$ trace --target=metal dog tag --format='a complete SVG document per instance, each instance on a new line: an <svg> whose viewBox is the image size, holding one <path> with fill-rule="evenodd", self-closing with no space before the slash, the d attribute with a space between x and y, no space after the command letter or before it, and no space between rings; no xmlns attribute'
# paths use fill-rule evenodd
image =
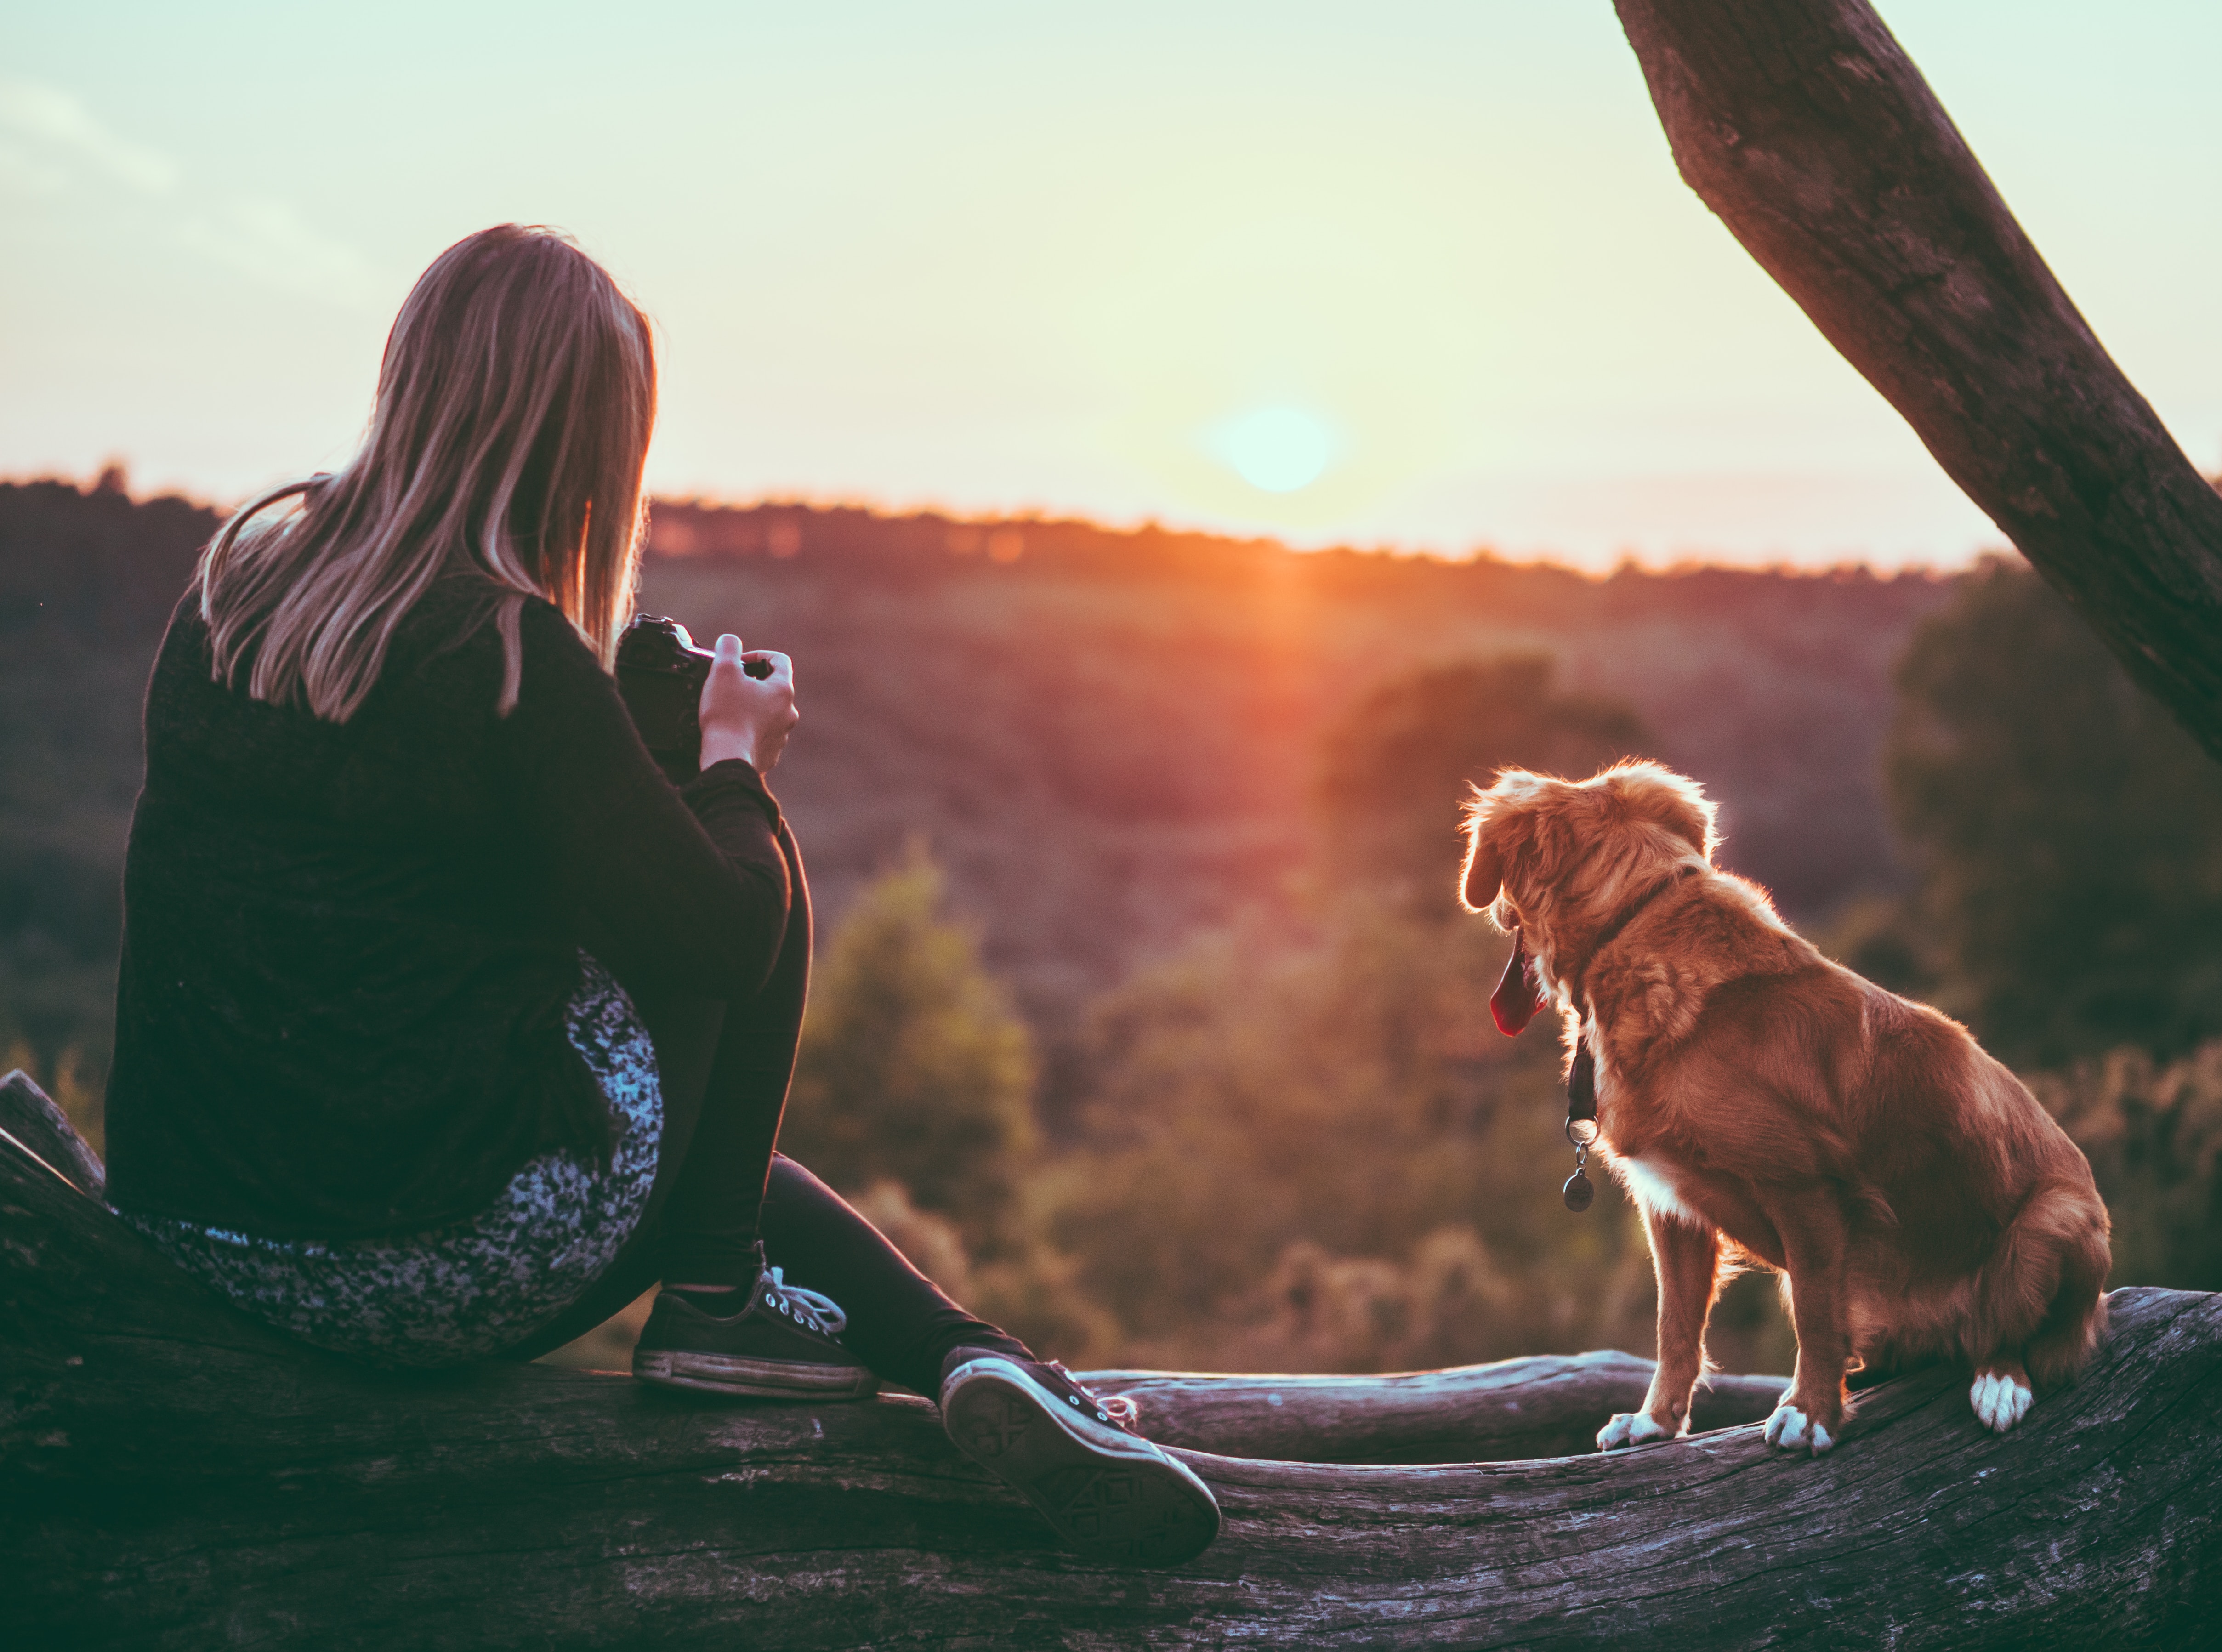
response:
<svg viewBox="0 0 2222 1652"><path fill-rule="evenodd" d="M1577 1213L1585 1212L1591 1205L1594 1197L1594 1186L1579 1167L1566 1183L1563 1190L1564 1202L1569 1210Z"/></svg>

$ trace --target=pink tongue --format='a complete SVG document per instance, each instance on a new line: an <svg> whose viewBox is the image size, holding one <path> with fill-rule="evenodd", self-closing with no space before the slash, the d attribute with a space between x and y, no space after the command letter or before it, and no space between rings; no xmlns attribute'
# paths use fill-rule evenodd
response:
<svg viewBox="0 0 2222 1652"><path fill-rule="evenodd" d="M1499 1031L1508 1036L1517 1036L1544 1002L1540 983L1534 978L1522 940L1516 931L1513 951L1503 977L1491 999L1491 1014Z"/></svg>

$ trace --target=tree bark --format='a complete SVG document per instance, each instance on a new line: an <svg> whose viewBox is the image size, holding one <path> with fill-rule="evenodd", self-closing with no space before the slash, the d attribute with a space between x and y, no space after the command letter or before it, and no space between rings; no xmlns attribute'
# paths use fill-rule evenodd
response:
<svg viewBox="0 0 2222 1652"><path fill-rule="evenodd" d="M2222 1578L2213 1476L2222 1447L2222 1300L2186 1292L2117 1291L2112 1340L2079 1385L2043 1398L2018 1431L1994 1440L1969 1415L1963 1375L1936 1371L1871 1391L1836 1451L1815 1461L1772 1455L1748 1424L1622 1454L1367 1467L1183 1451L1221 1501L1221 1539L1183 1569L1144 1573L1085 1564L1058 1549L1029 1507L951 1448L924 1400L820 1406L706 1404L605 1373L503 1366L411 1377L367 1372L286 1341L186 1281L55 1169L68 1155L19 1109L0 1113L0 1538L9 1555L0 1617L9 1648L860 1646L2026 1646L2081 1632L2106 1645L2194 1644ZM1459 1454L1585 1434L1641 1398L1648 1363L1611 1354L1375 1379L1110 1374L1162 1441L1315 1454ZM1723 1384L1715 1416L1756 1416L1774 1384Z"/></svg>
<svg viewBox="0 0 2222 1652"><path fill-rule="evenodd" d="M1615 0L1683 178L1848 360L1904 415L1947 473L2096 631L2133 676L2222 759L2222 498L2200 477L2075 310L1911 61L1865 0Z"/></svg>

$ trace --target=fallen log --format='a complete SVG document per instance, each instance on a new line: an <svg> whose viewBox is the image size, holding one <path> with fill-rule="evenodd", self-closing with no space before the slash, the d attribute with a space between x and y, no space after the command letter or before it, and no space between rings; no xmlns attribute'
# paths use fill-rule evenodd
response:
<svg viewBox="0 0 2222 1652"><path fill-rule="evenodd" d="M1106 1373L1105 1385L1137 1395L1147 1429L1183 1454L1215 1488L1227 1518L1220 1542L1185 1568L1149 1573L1085 1564L1058 1548L1028 1507L952 1449L924 1400L820 1406L706 1404L606 1373L505 1366L416 1377L368 1372L287 1342L185 1279L61 1173L70 1153L0 1094L0 1504L6 1645L256 1648L1035 1645L1558 1646L1617 1643L1729 1649L1776 1643L2018 1647L2079 1631L2120 1644L2192 1644L2222 1579L2214 1484L2222 1438L2222 1299L2156 1290L2116 1292L2111 1341L2077 1387L2044 1398L2017 1433L1997 1440L1974 1423L1958 1373L1930 1372L1871 1391L1837 1451L1817 1461L1773 1456L1748 1423L1629 1453L1385 1466L1246 1459L1237 1450L1480 1458L1503 1446L1570 1448L1642 1392L1648 1363L1614 1354L1377 1379ZM1760 1416L1773 1383L1722 1383L1711 1420Z"/></svg>
<svg viewBox="0 0 2222 1652"><path fill-rule="evenodd" d="M1365 1377L1297 1375L1253 1376L1118 1371L1089 1373L1090 1385L1133 1397L1142 1409L1146 1432L1160 1445L1219 1455L1322 1464L1420 1465L1559 1456L1594 1451L1597 1429L1612 1413L1635 1410L1648 1390L1654 1362L1608 1350L1574 1356L1535 1356L1448 1370ZM1788 1384L1782 1377L1715 1376L1695 1397L1692 1427L1705 1431L1765 1419Z"/></svg>
<svg viewBox="0 0 2222 1652"><path fill-rule="evenodd" d="M1682 177L1840 352L1905 418L1948 474L2094 629L2130 673L2216 756L2222 753L2222 499L2198 474L2063 291L1913 63L1866 0L1615 0Z"/></svg>

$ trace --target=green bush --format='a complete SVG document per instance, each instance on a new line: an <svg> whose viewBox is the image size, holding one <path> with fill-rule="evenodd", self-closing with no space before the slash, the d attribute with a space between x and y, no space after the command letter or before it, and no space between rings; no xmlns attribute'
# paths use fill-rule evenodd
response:
<svg viewBox="0 0 2222 1652"><path fill-rule="evenodd" d="M781 1147L844 1192L859 1192L879 1183L897 1183L918 1209L947 1218L975 1257L996 1257L1017 1245L1015 1197L1037 1153L1033 1101L1036 1067L1030 1035L998 983L982 970L972 932L944 914L944 876L921 851L870 885L848 912L815 970Z"/></svg>
<svg viewBox="0 0 2222 1652"><path fill-rule="evenodd" d="M1513 1045L1491 1026L1484 1001L1504 958L1504 941L1480 920L1441 926L1360 901L1346 908L1306 943L1240 929L1213 939L1138 978L1101 1006L1093 1031L1096 1088L1082 1139L1052 1170L1049 1238L1077 1264L1075 1282L1127 1331L1130 1358L1150 1363L1227 1367L1365 1370L1611 1344L1648 1347L1649 1272L1634 1214L1609 1184L1585 1217L1564 1209L1559 1186L1572 1168L1554 1041L1546 1030Z"/></svg>
<svg viewBox="0 0 2222 1652"><path fill-rule="evenodd" d="M2011 1065L2045 1069L2129 1044L2171 1058L2222 1032L2222 770L2163 709L2132 683L2082 620L2028 568L1998 560L1965 579L1952 603L1918 627L1899 670L1899 705L1888 749L1887 774L1899 831L1919 875L1920 887L1895 938L1871 933L1867 945L1916 956L1942 1008L1967 1020L1986 1045Z"/></svg>
<svg viewBox="0 0 2222 1652"><path fill-rule="evenodd" d="M2125 1047L2031 1079L2031 1088L2087 1154L2112 1219L2112 1263L2109 1285L2148 1285L2208 1291L2222 1288L2222 1040L2214 1040L2170 1064L2160 1064L2143 1050Z"/></svg>

